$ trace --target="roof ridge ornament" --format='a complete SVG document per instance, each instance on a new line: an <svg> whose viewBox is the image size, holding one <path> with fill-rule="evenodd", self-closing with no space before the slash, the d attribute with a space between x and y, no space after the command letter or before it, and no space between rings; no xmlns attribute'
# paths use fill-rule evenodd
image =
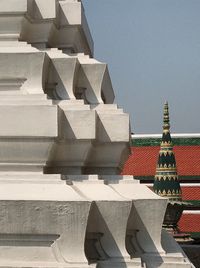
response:
<svg viewBox="0 0 200 268"><path fill-rule="evenodd" d="M173 150L173 145L170 132L170 127L169 108L167 100L164 105L163 114L163 129L162 140L160 145L160 149L159 153L158 160L155 177L154 182L154 192L158 193L159 192L161 196L170 198L168 199L170 200L177 201L181 201L181 191L180 184L177 178L178 178L175 156ZM167 175L170 178L167 180L164 179L164 176L161 179L160 175ZM175 195L173 194L169 195L169 193L173 193L172 192L178 193Z"/></svg>
<svg viewBox="0 0 200 268"><path fill-rule="evenodd" d="M163 115L163 129L162 140L160 146L160 148L157 165L153 188L154 192L158 195L169 199L166 211L164 218L163 227L175 237L179 232L178 225L184 207L184 202L182 202L180 182L179 183L176 165L176 161L175 156L173 150L173 145L170 132L170 126L169 111L168 102L165 102L164 106Z"/></svg>

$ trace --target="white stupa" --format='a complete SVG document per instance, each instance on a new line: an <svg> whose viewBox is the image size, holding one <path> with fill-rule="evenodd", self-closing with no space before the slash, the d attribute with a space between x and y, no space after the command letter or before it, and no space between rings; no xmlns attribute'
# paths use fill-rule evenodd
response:
<svg viewBox="0 0 200 268"><path fill-rule="evenodd" d="M114 104L114 95L107 65L92 58L93 54L93 44L81 2L76 0L0 0L0 7L0 210L0 267L9 268L52 268L117 267L121 268L130 267L165 268L192 267L174 240L167 234L162 232L162 223L168 201L156 195L145 186L140 184L130 176L119 176L121 168L129 153L129 116Z"/></svg>

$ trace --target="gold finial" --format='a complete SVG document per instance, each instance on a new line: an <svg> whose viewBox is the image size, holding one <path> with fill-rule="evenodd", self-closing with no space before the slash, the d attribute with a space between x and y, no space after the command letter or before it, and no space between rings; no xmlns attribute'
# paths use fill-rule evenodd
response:
<svg viewBox="0 0 200 268"><path fill-rule="evenodd" d="M168 102L166 101L164 105L164 109L163 122L163 130L165 131L169 131L170 127L169 118L169 113Z"/></svg>

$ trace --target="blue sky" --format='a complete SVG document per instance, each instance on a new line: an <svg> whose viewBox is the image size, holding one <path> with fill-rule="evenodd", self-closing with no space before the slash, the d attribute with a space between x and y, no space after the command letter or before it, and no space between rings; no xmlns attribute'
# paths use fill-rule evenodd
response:
<svg viewBox="0 0 200 268"><path fill-rule="evenodd" d="M95 45L95 58L108 64L116 98L115 102L127 112L130 114L131 120L132 131L136 133L160 133L162 130L162 111L165 100L169 102L171 125L171 131L177 133L195 133L200 132L200 19L199 10L200 12L200 0L87 0L83 0L85 11Z"/></svg>

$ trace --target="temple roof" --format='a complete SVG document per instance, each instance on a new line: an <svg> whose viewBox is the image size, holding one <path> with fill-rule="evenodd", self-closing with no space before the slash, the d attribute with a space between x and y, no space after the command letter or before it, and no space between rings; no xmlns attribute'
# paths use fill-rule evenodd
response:
<svg viewBox="0 0 200 268"><path fill-rule="evenodd" d="M125 164L122 173L125 175L133 175L137 178L138 177L141 179L150 179L152 180L155 174L156 168L157 157L159 152L160 147L152 145L152 139L149 139L144 142L150 144L147 146L143 146L142 143L145 140L138 140L136 146L132 146L131 151L132 152ZM187 179L191 180L197 178L195 179L200 179L200 148L199 141L200 143L200 138L196 140L195 144L193 138L181 138L179 140L180 144L173 147L174 152L176 156L176 160L177 170L179 175L179 179ZM156 138L156 145L159 141ZM140 141L142 144L138 145ZM186 144L188 145L181 145Z"/></svg>
<svg viewBox="0 0 200 268"><path fill-rule="evenodd" d="M199 237L200 231L200 224L199 226L200 218L200 214L182 214L181 218L179 222L179 227L180 231L184 232L193 233L193 235L191 236L195 237L195 232L196 234L196 236Z"/></svg>

